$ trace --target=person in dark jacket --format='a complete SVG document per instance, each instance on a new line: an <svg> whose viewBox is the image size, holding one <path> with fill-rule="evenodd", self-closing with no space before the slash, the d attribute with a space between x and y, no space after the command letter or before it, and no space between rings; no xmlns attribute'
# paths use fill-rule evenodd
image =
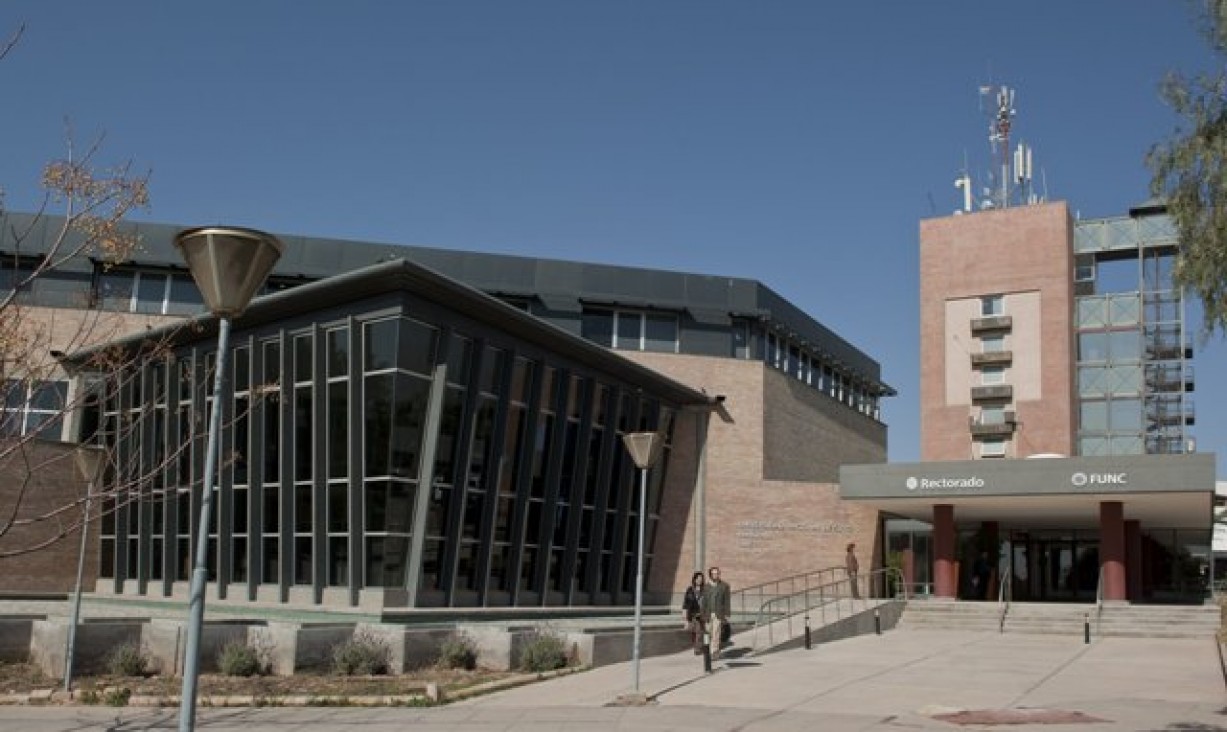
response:
<svg viewBox="0 0 1227 732"><path fill-rule="evenodd" d="M848 579L850 583L851 593L852 598L859 599L858 575L859 567L859 563L855 553L856 543L848 543L846 550L845 564Z"/></svg>
<svg viewBox="0 0 1227 732"><path fill-rule="evenodd" d="M705 575L700 571L694 573L690 584L686 589L682 606L687 628L691 634L694 654L700 654L704 642L705 622L705 614L704 606L706 590Z"/></svg>
<svg viewBox="0 0 1227 732"><path fill-rule="evenodd" d="M709 569L708 576L710 581L706 590L706 601L703 608L707 618L710 635L711 656L713 660L717 659L726 636L725 629L728 625L731 614L731 591L729 585L721 579L720 569L714 566Z"/></svg>

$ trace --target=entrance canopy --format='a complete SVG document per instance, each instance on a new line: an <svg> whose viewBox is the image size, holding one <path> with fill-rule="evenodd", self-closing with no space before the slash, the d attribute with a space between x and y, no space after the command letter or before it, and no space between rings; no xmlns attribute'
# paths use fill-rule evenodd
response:
<svg viewBox="0 0 1227 732"><path fill-rule="evenodd" d="M1208 528L1212 525L1215 488L1215 456L1209 453L1196 454L987 460L859 465L842 466L840 472L840 495L843 500L859 502L898 516L931 522L935 505L952 505L957 523L995 521L1002 528L1097 528L1101 502L1122 502L1125 519L1139 521L1145 529L1174 528Z"/></svg>

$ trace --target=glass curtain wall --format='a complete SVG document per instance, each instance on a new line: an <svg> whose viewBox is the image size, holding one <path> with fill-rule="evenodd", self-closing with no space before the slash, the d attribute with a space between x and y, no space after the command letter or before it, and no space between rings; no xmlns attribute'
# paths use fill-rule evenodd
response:
<svg viewBox="0 0 1227 732"><path fill-rule="evenodd" d="M659 430L666 436L666 456L650 474L646 511L646 567L650 569L676 410L631 385L612 382L548 354L518 350L516 342L493 344L488 334L401 315L333 321L236 338L228 368L222 453L209 528L209 580L237 598L335 602L348 591L395 590L423 605L628 604L633 601L638 522L638 478L620 440L628 431ZM102 385L98 436L119 458L110 480L131 483L133 489L107 501L102 522L102 574L120 591L170 595L174 583L189 580L216 355L205 346L151 358L137 368L115 374ZM423 526L421 557L412 557L414 525ZM440 389L438 415L430 416L433 391ZM418 587L408 586L417 566Z"/></svg>

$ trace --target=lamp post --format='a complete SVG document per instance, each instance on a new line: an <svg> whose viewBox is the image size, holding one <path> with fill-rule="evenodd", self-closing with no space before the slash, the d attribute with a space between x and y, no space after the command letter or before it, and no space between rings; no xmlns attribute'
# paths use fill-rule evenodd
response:
<svg viewBox="0 0 1227 732"><path fill-rule="evenodd" d="M640 481L638 523L638 542L632 670L633 691L638 694L640 690L640 655L642 627L643 586L644 582L645 524L647 484L647 472L659 459L663 446L663 436L655 432L637 432L624 435L623 442L640 473Z"/></svg>
<svg viewBox="0 0 1227 732"><path fill-rule="evenodd" d="M203 622L207 565L208 536L214 479L218 461L219 437L231 319L241 315L281 255L284 246L275 237L259 231L230 227L202 227L181 232L175 239L175 245L183 256L209 310L219 320L217 353L213 386L213 401L208 430L195 558L190 587L189 612L180 707L179 732L190 732L194 729L200 646Z"/></svg>
<svg viewBox="0 0 1227 732"><path fill-rule="evenodd" d="M76 447L75 454L75 461L78 472L86 482L86 494L82 519L80 544L73 605L66 644L65 658L64 687L65 692L72 692L72 669L75 650L75 639L80 617L80 608L85 555L87 544L87 536L93 490L104 464L102 457L103 450L100 446L83 444Z"/></svg>

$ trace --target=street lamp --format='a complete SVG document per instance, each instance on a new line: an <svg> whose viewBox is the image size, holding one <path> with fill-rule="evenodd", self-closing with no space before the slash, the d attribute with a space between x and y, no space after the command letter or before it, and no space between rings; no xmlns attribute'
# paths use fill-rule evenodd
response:
<svg viewBox="0 0 1227 732"><path fill-rule="evenodd" d="M214 397L208 431L195 559L190 588L189 611L180 707L180 732L190 732L194 729L199 661L199 649L203 623L207 566L208 535L214 478L217 467L224 384L231 320L244 312L251 299L261 287L283 251L283 244L271 235L254 230L230 227L203 227L186 230L177 235L174 242L187 264L208 309L219 321L213 392Z"/></svg>
<svg viewBox="0 0 1227 732"><path fill-rule="evenodd" d="M638 520L638 541L633 650L633 690L637 695L640 690L640 654L642 627L643 586L644 582L645 524L647 485L647 472L659 459L663 446L663 436L656 432L637 432L624 435L623 442L637 468L640 470L640 490Z"/></svg>
<svg viewBox="0 0 1227 732"><path fill-rule="evenodd" d="M80 475L86 482L86 494L82 519L80 544L73 605L65 652L64 690L70 693L72 689L72 670L75 647L76 633L80 617L81 590L87 541L88 526L93 490L104 465L102 448L96 445L80 444L75 450L75 464Z"/></svg>

